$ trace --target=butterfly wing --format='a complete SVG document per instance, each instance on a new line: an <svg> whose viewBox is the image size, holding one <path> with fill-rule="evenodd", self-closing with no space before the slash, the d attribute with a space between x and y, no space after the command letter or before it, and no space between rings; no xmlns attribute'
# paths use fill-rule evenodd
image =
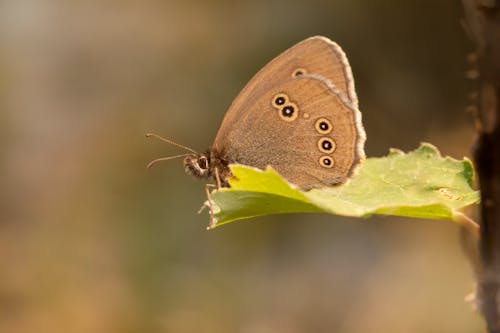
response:
<svg viewBox="0 0 500 333"><path fill-rule="evenodd" d="M361 114L356 107L344 100L342 93L327 79L319 75L305 75L289 79L272 87L253 100L243 112L239 112L236 121L219 133L212 148L218 154L230 162L252 166L263 169L269 164L290 182L304 189L341 183L352 175L360 161L364 159L364 149L365 134L361 122Z"/></svg>
<svg viewBox="0 0 500 333"><path fill-rule="evenodd" d="M238 120L255 101L260 95L272 87L293 77L304 74L317 74L330 81L332 85L336 87L339 93L339 97L356 108L358 107L358 101L354 86L354 82L350 66L346 56L342 49L334 42L325 37L320 36L316 36L304 40L293 46L272 60L253 77L242 90L233 102L225 116L220 129L218 135L224 135L224 131L233 126Z"/></svg>

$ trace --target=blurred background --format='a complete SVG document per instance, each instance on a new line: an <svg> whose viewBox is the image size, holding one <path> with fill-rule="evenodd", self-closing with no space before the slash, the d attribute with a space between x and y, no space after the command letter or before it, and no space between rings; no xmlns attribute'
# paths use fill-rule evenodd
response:
<svg viewBox="0 0 500 333"><path fill-rule="evenodd" d="M361 220L317 214L272 216L235 223L207 232L208 213L196 214L205 199L202 183L184 174L181 160L170 161L146 173L145 164L153 158L180 153L177 148L143 138L151 130L201 151L210 146L227 108L240 89L265 63L296 42L313 35L324 35L341 44L350 59L368 138L366 148L368 157L385 155L391 146L411 151L423 140L437 145L444 154L459 158L469 155L474 135L471 115L465 111L473 84L465 80L466 54L472 50L460 25L462 13L459 1L407 0L252 0L124 1L2 0L0 4L0 332L138 332L237 332L241 333L296 332L482 332L483 322L463 298L474 288L470 268L460 248L458 227L452 223L377 216Z"/></svg>

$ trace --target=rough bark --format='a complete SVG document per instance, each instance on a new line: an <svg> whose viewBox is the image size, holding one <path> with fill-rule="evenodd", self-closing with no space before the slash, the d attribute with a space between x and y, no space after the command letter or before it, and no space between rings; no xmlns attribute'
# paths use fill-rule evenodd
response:
<svg viewBox="0 0 500 333"><path fill-rule="evenodd" d="M476 48L474 59L475 68L469 71L469 76L477 79L478 84L477 113L477 138L473 153L481 192L480 221L481 226L479 248L481 259L481 268L478 272L478 304L485 318L489 332L500 332L500 130L499 126L500 112L499 108L500 88L500 0L462 0L465 14L465 27Z"/></svg>

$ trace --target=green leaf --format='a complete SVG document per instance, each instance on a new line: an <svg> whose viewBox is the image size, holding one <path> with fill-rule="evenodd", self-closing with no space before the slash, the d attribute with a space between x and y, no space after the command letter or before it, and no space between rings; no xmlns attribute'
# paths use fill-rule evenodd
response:
<svg viewBox="0 0 500 333"><path fill-rule="evenodd" d="M424 143L417 149L406 154L398 150L391 150L388 156L380 158L369 158L364 162L356 176L343 185L315 189L308 191L302 191L290 184L269 166L265 171L242 165L232 165L231 169L234 177L229 180L231 187L219 189L211 194L213 213L210 229L232 221L269 214L303 212L321 212L354 217L365 217L375 214L393 215L432 219L453 220L454 213L461 208L479 202L479 192L472 190L473 168L469 159L457 160L447 157L442 157L434 146Z"/></svg>

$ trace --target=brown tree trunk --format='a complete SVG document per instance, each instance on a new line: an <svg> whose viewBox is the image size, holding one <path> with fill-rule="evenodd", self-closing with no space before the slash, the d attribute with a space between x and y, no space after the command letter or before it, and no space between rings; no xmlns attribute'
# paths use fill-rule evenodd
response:
<svg viewBox="0 0 500 333"><path fill-rule="evenodd" d="M485 318L489 332L500 332L500 130L499 125L500 109L500 0L462 0L466 19L466 29L476 46L475 58L477 61L476 68L469 72L470 76L477 77L478 83L477 116L477 139L474 149L474 159L478 174L479 185L481 190L480 223L480 244L481 267L478 273L478 304Z"/></svg>

